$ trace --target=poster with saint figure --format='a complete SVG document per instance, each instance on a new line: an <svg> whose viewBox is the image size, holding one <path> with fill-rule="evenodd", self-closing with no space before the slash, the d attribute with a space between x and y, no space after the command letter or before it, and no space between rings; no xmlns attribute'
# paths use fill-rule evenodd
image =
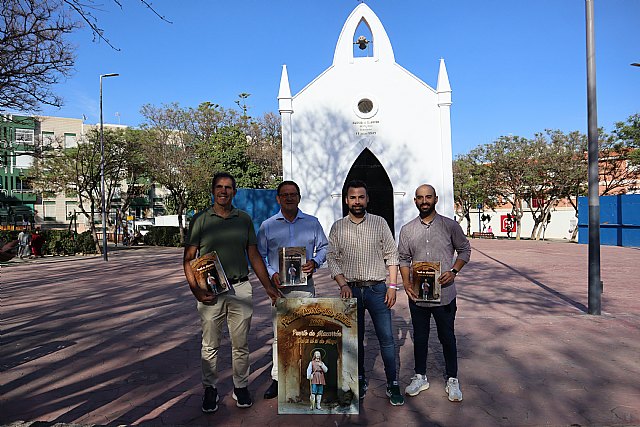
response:
<svg viewBox="0 0 640 427"><path fill-rule="evenodd" d="M306 255L306 247L281 247L279 250L279 274L282 286L302 286L306 285L307 274L302 271L302 266L307 262Z"/></svg>
<svg viewBox="0 0 640 427"><path fill-rule="evenodd" d="M441 299L441 285L438 280L441 273L441 269L440 262L416 262L412 264L413 290L414 294L418 296L417 303L440 303Z"/></svg>
<svg viewBox="0 0 640 427"><path fill-rule="evenodd" d="M334 298L279 298L276 303L277 314L278 394L278 414L359 414L358 375L357 303L355 298L348 299Z"/></svg>

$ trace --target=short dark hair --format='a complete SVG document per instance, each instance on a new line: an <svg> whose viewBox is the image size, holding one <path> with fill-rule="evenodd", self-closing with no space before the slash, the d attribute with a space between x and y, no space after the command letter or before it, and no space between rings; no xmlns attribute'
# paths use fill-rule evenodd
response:
<svg viewBox="0 0 640 427"><path fill-rule="evenodd" d="M227 172L217 172L219 173L215 173L212 179L212 193L218 180L224 178L228 178L232 180L232 184L234 192L236 189L236 181L234 177L230 174Z"/></svg>
<svg viewBox="0 0 640 427"><path fill-rule="evenodd" d="M366 193L367 194L368 194L368 190L367 186L365 182L361 180L352 180L347 183L347 184L345 188L345 198L350 188L364 188Z"/></svg>
<svg viewBox="0 0 640 427"><path fill-rule="evenodd" d="M296 189L299 196L300 194L300 189L298 185L298 184L293 181L289 180L285 180L280 183L277 188L277 193L279 196L281 188L286 185L294 185Z"/></svg>

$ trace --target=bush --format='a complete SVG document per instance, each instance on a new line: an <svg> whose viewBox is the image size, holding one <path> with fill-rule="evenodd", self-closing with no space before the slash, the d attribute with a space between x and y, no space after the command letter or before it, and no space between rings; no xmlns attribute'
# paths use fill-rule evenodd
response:
<svg viewBox="0 0 640 427"><path fill-rule="evenodd" d="M179 227L171 226L155 226L150 228L148 233L144 237L144 243L148 245L158 246L181 247L180 238L180 231Z"/></svg>
<svg viewBox="0 0 640 427"><path fill-rule="evenodd" d="M42 235L45 241L42 249L44 254L55 255L75 255L76 253L89 254L96 254L97 252L90 229L78 235L73 232L65 230L42 230ZM17 239L20 230L0 230L0 242L6 243Z"/></svg>
<svg viewBox="0 0 640 427"><path fill-rule="evenodd" d="M75 255L76 251L74 233L66 230L46 230L42 232L45 239L45 243L43 247L44 252L51 255Z"/></svg>
<svg viewBox="0 0 640 427"><path fill-rule="evenodd" d="M77 236L75 244L75 251L84 254L96 254L97 252L95 244L91 230L87 230Z"/></svg>

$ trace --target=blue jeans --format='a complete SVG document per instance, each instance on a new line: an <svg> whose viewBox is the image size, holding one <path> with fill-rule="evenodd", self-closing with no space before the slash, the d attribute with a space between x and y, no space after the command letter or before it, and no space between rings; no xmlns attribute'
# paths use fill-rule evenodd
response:
<svg viewBox="0 0 640 427"><path fill-rule="evenodd" d="M395 346L391 318L391 310L385 305L386 285L384 281L372 286L359 288L357 287L351 287L353 297L357 299L358 339L358 372L359 378L365 378L364 361L364 337L365 333L364 320L364 315L365 309L369 311L380 346L382 358L387 380L387 384L397 380Z"/></svg>
<svg viewBox="0 0 640 427"><path fill-rule="evenodd" d="M443 306L436 306L432 307L420 306L410 300L409 305L414 334L414 350L415 372L417 374L426 375L426 369L431 315L433 315L436 325L438 338L442 346L445 363L446 375L447 379L451 377L457 378L458 365L457 364L457 347L454 326L456 312L457 310L455 298L450 304Z"/></svg>

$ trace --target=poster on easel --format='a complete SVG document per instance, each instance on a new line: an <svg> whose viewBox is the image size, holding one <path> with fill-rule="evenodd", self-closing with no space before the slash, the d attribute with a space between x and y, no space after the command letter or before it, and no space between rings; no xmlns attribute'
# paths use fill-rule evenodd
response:
<svg viewBox="0 0 640 427"><path fill-rule="evenodd" d="M346 299L336 298L279 298L276 303L277 315L278 359L278 414L358 414L359 410L357 349L358 345L357 322L357 303L355 298Z"/></svg>

